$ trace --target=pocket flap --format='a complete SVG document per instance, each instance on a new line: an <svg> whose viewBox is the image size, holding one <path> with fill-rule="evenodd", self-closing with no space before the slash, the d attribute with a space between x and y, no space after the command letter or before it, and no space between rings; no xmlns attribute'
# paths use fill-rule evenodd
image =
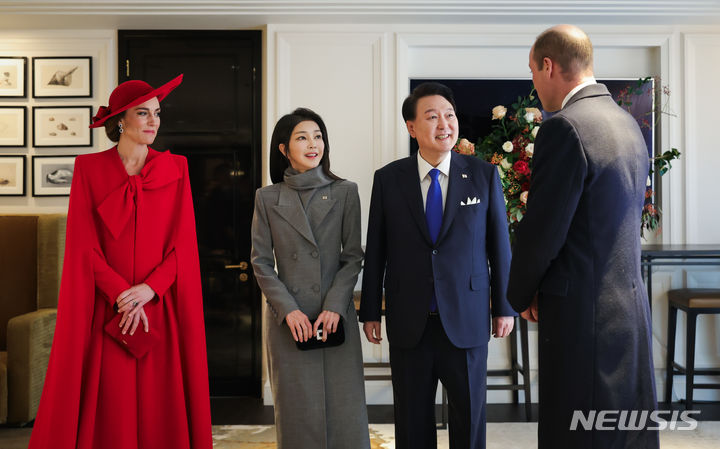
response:
<svg viewBox="0 0 720 449"><path fill-rule="evenodd" d="M488 288L489 284L489 278L488 274L483 274L479 275L471 276L470 280L470 284L471 290L476 291Z"/></svg>

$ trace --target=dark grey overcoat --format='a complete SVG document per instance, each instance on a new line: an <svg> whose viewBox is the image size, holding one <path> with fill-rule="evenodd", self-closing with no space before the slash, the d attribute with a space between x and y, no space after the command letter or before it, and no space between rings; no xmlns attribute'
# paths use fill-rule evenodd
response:
<svg viewBox="0 0 720 449"><path fill-rule="evenodd" d="M252 250L251 259L257 281L267 299L269 315L264 324L279 449L313 448L324 449L365 449L370 447L369 440L359 328L352 296L362 262L360 207L357 184L347 181L336 181L317 189L305 209L297 192L283 182L257 190L252 230ZM323 309L339 313L344 321L345 342L337 347L304 351L298 350L283 317L297 308L314 320Z"/></svg>
<svg viewBox="0 0 720 449"><path fill-rule="evenodd" d="M573 96L562 110L542 124L535 143L534 164L526 215L521 222L513 252L507 299L517 312L525 310L539 291L539 448L613 448L650 449L658 447L658 432L635 430L570 430L575 409L586 416L603 410L637 412L638 417L656 408L649 305L640 270L640 221L649 166L649 156L640 130L634 119L614 102L604 84L585 86Z"/></svg>

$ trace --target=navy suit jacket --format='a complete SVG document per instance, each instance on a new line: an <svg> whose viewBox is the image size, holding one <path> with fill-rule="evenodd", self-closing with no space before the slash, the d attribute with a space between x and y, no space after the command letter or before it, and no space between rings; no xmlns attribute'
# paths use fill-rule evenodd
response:
<svg viewBox="0 0 720 449"><path fill-rule="evenodd" d="M386 300L386 327L390 344L402 348L412 348L419 342L425 327L433 291L436 295L440 317L448 338L456 347L469 348L485 344L489 341L491 302L493 316L516 316L505 296L509 273L510 253L505 204L496 166L472 157L452 152L447 191L441 230L436 243L431 242L426 223L417 165L416 155L393 162L375 172L370 209L360 312L360 321L380 321L383 286Z"/></svg>

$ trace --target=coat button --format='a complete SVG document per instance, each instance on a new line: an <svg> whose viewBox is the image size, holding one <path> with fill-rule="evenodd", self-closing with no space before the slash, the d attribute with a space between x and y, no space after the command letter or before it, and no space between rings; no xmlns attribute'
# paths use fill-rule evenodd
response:
<svg viewBox="0 0 720 449"><path fill-rule="evenodd" d="M316 284L312 286L312 288L314 292L319 292L320 290L320 286Z"/></svg>
<svg viewBox="0 0 720 449"><path fill-rule="evenodd" d="M433 249L432 252L433 255L437 255L438 254L438 250L437 249Z"/></svg>
<svg viewBox="0 0 720 449"><path fill-rule="evenodd" d="M297 257L297 253L293 253L292 255L292 259L295 260L297 260L298 256Z"/></svg>
<svg viewBox="0 0 720 449"><path fill-rule="evenodd" d="M311 254L313 258L317 258L319 254L318 251L313 251Z"/></svg>
<svg viewBox="0 0 720 449"><path fill-rule="evenodd" d="M293 293L298 293L299 289L298 287L293 287L292 290Z"/></svg>

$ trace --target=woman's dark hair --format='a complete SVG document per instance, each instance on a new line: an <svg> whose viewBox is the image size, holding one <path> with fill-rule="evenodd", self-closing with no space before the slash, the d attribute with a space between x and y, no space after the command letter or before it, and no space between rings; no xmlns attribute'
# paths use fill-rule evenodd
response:
<svg viewBox="0 0 720 449"><path fill-rule="evenodd" d="M104 124L105 131L108 138L113 142L118 143L120 136L119 127L118 123L124 116L126 112L123 112L118 114L107 119Z"/></svg>
<svg viewBox="0 0 720 449"><path fill-rule="evenodd" d="M326 126L320 116L310 109L304 108L297 108L293 112L282 117L276 124L271 138L270 149L270 173L272 182L277 183L282 182L284 178L284 172L290 165L290 161L279 149L280 144L284 144L286 151L289 151L290 140L292 132L298 124L304 121L313 121L319 126L324 144L324 149L322 158L320 164L325 175L330 178L336 180L342 179L331 172L330 168L329 153L329 144Z"/></svg>
<svg viewBox="0 0 720 449"><path fill-rule="evenodd" d="M416 113L417 103L421 98L429 96L439 95L445 98L450 103L454 110L457 110L452 90L443 84L435 82L426 82L417 86L412 92L404 101L402 107L402 114L404 121L413 121L416 117Z"/></svg>

